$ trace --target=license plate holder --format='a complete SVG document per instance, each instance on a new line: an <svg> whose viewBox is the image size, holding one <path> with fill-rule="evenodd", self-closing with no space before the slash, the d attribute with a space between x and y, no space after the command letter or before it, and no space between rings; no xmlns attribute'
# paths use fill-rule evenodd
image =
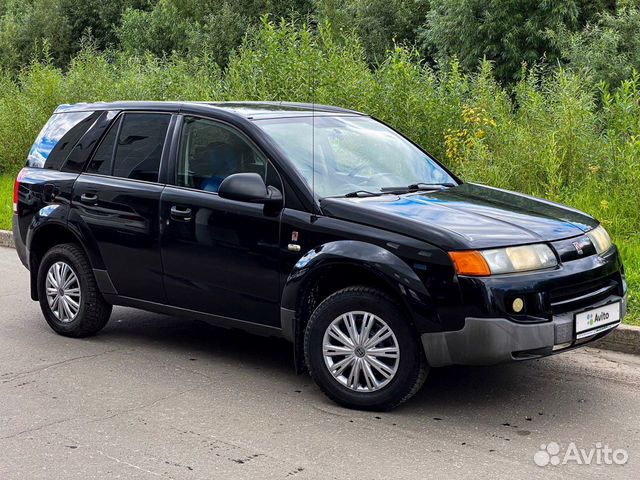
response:
<svg viewBox="0 0 640 480"><path fill-rule="evenodd" d="M621 301L616 301L600 306L590 308L574 314L574 325L575 339L578 340L589 337L610 329L620 324L621 318Z"/></svg>

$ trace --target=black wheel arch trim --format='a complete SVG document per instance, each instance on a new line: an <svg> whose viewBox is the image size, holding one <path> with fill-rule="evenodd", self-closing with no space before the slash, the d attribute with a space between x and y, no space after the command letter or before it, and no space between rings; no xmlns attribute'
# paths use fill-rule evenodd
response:
<svg viewBox="0 0 640 480"><path fill-rule="evenodd" d="M397 294L406 299L412 291L417 295L428 297L428 293L423 283L409 265L394 253L380 246L366 242L354 240L339 240L326 243L311 250L298 260L285 283L281 299L282 308L296 310L299 300L299 295L320 270L333 265L352 266L366 269L377 278L382 280Z"/></svg>
<svg viewBox="0 0 640 480"><path fill-rule="evenodd" d="M299 314L304 297L323 271L332 266L352 267L367 271L378 283L383 285L398 298L402 301L401 307L409 316L408 321L413 323L420 331L420 324L432 316L433 310L431 298L424 284L408 264L394 253L378 245L356 240L339 240L326 243L311 250L298 260L285 282L281 299L281 330L284 338L294 343L294 349L296 369L300 371L304 369L302 352L301 348L304 331L301 324L303 320Z"/></svg>
<svg viewBox="0 0 640 480"><path fill-rule="evenodd" d="M66 221L66 216L59 218L46 217L38 215L35 215L28 229L26 240L26 250L28 253L28 262L30 273L30 282L31 298L38 301L37 282L38 269L37 263L42 259L34 257L32 246L37 242L41 235L46 235L48 230L55 228L61 228L68 232L75 241L84 251L95 274L99 272L96 276L98 287L103 293L116 293L115 289L107 272L95 241L91 236L84 235L80 229L74 227L73 223ZM54 242L57 244L66 242Z"/></svg>

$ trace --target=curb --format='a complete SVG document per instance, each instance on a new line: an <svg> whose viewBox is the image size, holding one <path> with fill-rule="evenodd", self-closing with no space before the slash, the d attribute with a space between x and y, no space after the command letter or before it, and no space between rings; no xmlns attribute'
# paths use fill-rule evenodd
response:
<svg viewBox="0 0 640 480"><path fill-rule="evenodd" d="M622 324L602 339L594 343L593 346L598 348L633 354L640 355L640 327ZM4 247L15 248L12 231L0 230L0 246Z"/></svg>
<svg viewBox="0 0 640 480"><path fill-rule="evenodd" d="M15 246L12 231L0 230L0 246L4 247L15 248Z"/></svg>
<svg viewBox="0 0 640 480"><path fill-rule="evenodd" d="M609 350L632 354L640 355L640 327L622 324L613 330L612 332L593 344L594 347Z"/></svg>

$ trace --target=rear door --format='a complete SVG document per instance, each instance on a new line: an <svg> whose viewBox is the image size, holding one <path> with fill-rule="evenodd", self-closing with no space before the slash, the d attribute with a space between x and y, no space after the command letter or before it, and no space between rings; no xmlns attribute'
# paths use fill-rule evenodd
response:
<svg viewBox="0 0 640 480"><path fill-rule="evenodd" d="M78 177L73 190L72 217L80 230L97 245L106 270L117 293L123 296L162 303L166 301L162 280L162 267L159 242L159 202L164 185L159 182L160 165L166 157L165 144L170 135L172 114L151 112L126 112L116 118L95 152L85 172Z"/></svg>
<svg viewBox="0 0 640 480"><path fill-rule="evenodd" d="M238 130L224 123L196 117L185 117L181 129L177 162L177 174L173 185L167 185L162 195L161 214L163 220L162 251L167 295L170 305L250 322L279 327L279 249L280 211L271 211L263 205L230 200L219 197L217 191L222 180L231 174L252 172L260 174L267 184L283 190L278 174L262 153Z"/></svg>

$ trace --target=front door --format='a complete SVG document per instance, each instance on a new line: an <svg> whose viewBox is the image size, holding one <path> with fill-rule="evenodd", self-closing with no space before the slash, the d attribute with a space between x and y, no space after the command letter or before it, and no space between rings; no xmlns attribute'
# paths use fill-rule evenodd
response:
<svg viewBox="0 0 640 480"><path fill-rule="evenodd" d="M279 276L278 269L280 212L267 211L263 205L223 199L217 193L221 180L234 173L254 172L261 175L267 184L282 190L279 177L269 162L243 134L226 124L194 117L185 117L182 127L175 185L166 187L161 196L161 218L163 229L161 241L165 288L170 305L245 321L279 327Z"/></svg>
<svg viewBox="0 0 640 480"><path fill-rule="evenodd" d="M69 220L96 244L110 278L118 294L122 296L163 303L165 299L162 280L162 267L159 240L159 212L160 196L164 186L158 182L159 170L171 115L158 113L126 113L116 119L94 154L86 172L80 175L74 184L71 214Z"/></svg>

